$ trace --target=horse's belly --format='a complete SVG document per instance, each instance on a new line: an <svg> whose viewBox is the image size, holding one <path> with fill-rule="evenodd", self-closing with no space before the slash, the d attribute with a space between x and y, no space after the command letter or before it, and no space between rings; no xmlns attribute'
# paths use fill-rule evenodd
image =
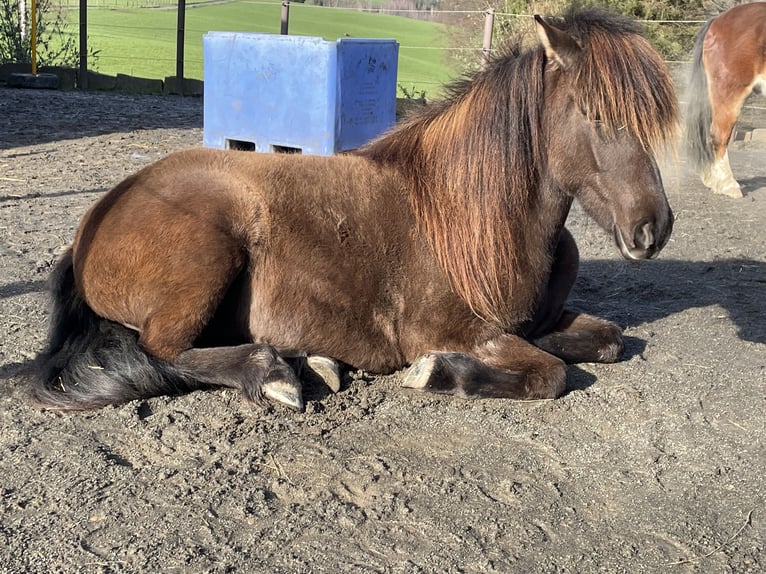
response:
<svg viewBox="0 0 766 574"><path fill-rule="evenodd" d="M405 360L398 341L394 310L383 303L367 289L357 289L360 282L350 276L347 281L334 281L325 276L297 276L302 274L280 273L284 281L277 284L276 277L254 278L249 318L250 333L254 341L269 343L284 352L301 352L326 355L356 367L375 372L389 372L404 366Z"/></svg>
<svg viewBox="0 0 766 574"><path fill-rule="evenodd" d="M278 348L326 355L358 367L377 372L387 372L402 367L406 362L399 343L397 328L403 294L402 277L406 275L403 260L412 249L412 240L393 226L385 226L379 218L358 219L348 210L336 209L334 214L313 211L292 216L301 225L283 224L271 232L269 242L251 254L251 287L249 317L250 333L254 340L271 344Z"/></svg>

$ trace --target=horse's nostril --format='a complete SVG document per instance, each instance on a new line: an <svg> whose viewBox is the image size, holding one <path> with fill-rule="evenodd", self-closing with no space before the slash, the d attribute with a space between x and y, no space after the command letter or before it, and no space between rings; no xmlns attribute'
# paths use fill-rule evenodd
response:
<svg viewBox="0 0 766 574"><path fill-rule="evenodd" d="M637 248L647 250L651 249L655 247L655 238L653 230L653 225L648 222L636 227L634 233L634 246Z"/></svg>

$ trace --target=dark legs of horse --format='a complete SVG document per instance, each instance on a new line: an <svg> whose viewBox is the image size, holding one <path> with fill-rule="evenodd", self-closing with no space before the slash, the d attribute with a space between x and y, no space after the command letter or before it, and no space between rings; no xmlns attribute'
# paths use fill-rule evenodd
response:
<svg viewBox="0 0 766 574"><path fill-rule="evenodd" d="M441 352L432 352L418 359L407 372L402 386L431 392L452 394L468 398L501 398L524 399L554 398L564 393L566 380L566 368L563 361L538 349L523 339L513 335L503 335L485 343L471 353Z"/></svg>
<svg viewBox="0 0 766 574"><path fill-rule="evenodd" d="M186 376L202 383L238 389L246 400L256 402L265 399L278 402L301 412L304 407L301 378L325 384L335 393L340 389L340 371L337 362L321 355L290 357L284 356L271 346L262 344L243 344L234 347L194 348L182 352L173 363Z"/></svg>
<svg viewBox="0 0 766 574"><path fill-rule="evenodd" d="M246 400L254 402L266 398L283 404L297 410L304 410L301 384L291 366L271 346L259 344L244 344L232 347L204 348L192 348L181 353L173 363L183 374L202 383L238 389Z"/></svg>
<svg viewBox="0 0 766 574"><path fill-rule="evenodd" d="M608 321L564 309L564 305L575 280L579 263L579 256L575 242L570 233L564 228L560 236L548 285L534 317L524 329L525 338L509 334L501 335L478 346L470 353L435 352L418 359L407 372L403 386L439 393L447 393L472 398L513 398L520 399L555 398L564 392L566 381L565 362L613 362L620 359L623 349L622 334L618 326Z"/></svg>
<svg viewBox="0 0 766 574"><path fill-rule="evenodd" d="M579 266L579 253L574 239L565 228L561 234L556 252L553 266L545 295L532 320L525 330L525 336L538 347L560 358L568 363L593 362L617 362L621 357L624 349L621 328L612 322L589 315L565 309L566 301L575 282Z"/></svg>

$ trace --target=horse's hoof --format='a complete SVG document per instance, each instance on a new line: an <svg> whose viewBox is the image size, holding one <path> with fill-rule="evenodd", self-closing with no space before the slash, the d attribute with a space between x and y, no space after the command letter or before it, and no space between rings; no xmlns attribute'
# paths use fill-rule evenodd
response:
<svg viewBox="0 0 766 574"><path fill-rule="evenodd" d="M401 386L406 388L423 389L428 385L436 360L435 355L425 355L416 360L405 372L404 379Z"/></svg>
<svg viewBox="0 0 766 574"><path fill-rule="evenodd" d="M294 410L301 412L304 410L305 406L302 396L302 390L299 384L291 381L287 381L280 379L276 379L270 381L264 382L261 388L263 395L268 399L282 404Z"/></svg>
<svg viewBox="0 0 766 574"><path fill-rule="evenodd" d="M713 190L718 194L733 198L742 198L743 196L740 185L736 183L729 184Z"/></svg>
<svg viewBox="0 0 766 574"><path fill-rule="evenodd" d="M306 364L324 383L332 392L337 393L341 387L341 383L340 370L337 362L331 358L320 355L309 355L306 359Z"/></svg>
<svg viewBox="0 0 766 574"><path fill-rule="evenodd" d="M606 363L615 363L621 361L624 351L624 345L621 340L620 342L611 343L598 350L598 357L597 362Z"/></svg>

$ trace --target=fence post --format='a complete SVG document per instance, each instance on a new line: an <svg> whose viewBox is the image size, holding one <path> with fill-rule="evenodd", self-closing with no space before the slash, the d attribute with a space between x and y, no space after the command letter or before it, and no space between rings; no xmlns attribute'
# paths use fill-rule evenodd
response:
<svg viewBox="0 0 766 574"><path fill-rule="evenodd" d="M284 0L281 4L281 22L280 35L288 35L289 13L289 4L290 4L288 0Z"/></svg>
<svg viewBox="0 0 766 574"><path fill-rule="evenodd" d="M30 24L31 32L30 36L31 58L31 72L35 77L37 74L37 21L36 0L31 0L30 11Z"/></svg>
<svg viewBox="0 0 766 574"><path fill-rule="evenodd" d="M178 0L177 29L177 45L176 68L176 89L182 97L184 94L184 50L185 28L185 0Z"/></svg>
<svg viewBox="0 0 766 574"><path fill-rule="evenodd" d="M483 40L481 66L482 68L486 67L490 57L494 24L494 17L495 13L493 9L488 9L485 13L485 18Z"/></svg>
<svg viewBox="0 0 766 574"><path fill-rule="evenodd" d="M78 86L80 90L88 90L87 50L87 0L79 0L79 71Z"/></svg>

